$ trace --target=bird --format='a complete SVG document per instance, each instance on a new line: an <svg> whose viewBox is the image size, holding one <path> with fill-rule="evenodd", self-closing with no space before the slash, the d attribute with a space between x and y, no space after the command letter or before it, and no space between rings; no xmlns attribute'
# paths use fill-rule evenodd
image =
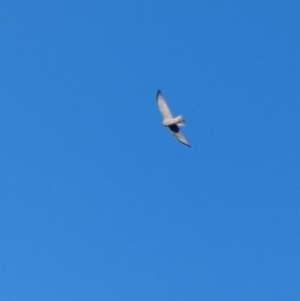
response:
<svg viewBox="0 0 300 301"><path fill-rule="evenodd" d="M156 99L158 104L159 109L163 117L162 125L169 128L176 138L183 144L189 147L191 147L191 145L190 145L178 126L185 126L185 121L183 116L181 115L177 117L174 118L167 104L167 103L160 90L158 90L156 95Z"/></svg>

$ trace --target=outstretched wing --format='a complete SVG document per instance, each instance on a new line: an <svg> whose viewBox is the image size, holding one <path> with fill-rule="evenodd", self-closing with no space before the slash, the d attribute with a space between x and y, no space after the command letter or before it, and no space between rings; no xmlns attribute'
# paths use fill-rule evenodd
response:
<svg viewBox="0 0 300 301"><path fill-rule="evenodd" d="M183 134L180 130L178 126L175 124L171 125L169 127L172 132L179 141L185 145L189 147L190 147L190 145Z"/></svg>
<svg viewBox="0 0 300 301"><path fill-rule="evenodd" d="M157 93L156 97L159 108L160 111L164 119L169 118L173 118L173 117L169 108L160 90L158 90Z"/></svg>

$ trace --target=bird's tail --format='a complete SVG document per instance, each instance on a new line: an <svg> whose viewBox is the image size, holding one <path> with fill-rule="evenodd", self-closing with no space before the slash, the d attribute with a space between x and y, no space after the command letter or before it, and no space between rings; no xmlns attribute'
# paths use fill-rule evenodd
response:
<svg viewBox="0 0 300 301"><path fill-rule="evenodd" d="M180 126L185 126L185 121L183 116L181 115L175 118L174 119L174 123Z"/></svg>

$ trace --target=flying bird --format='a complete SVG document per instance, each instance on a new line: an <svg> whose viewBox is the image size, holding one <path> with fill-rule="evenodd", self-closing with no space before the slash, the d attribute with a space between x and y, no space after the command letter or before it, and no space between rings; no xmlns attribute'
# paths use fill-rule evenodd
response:
<svg viewBox="0 0 300 301"><path fill-rule="evenodd" d="M156 95L156 99L158 104L159 109L163 117L163 120L162 125L169 128L178 140L185 145L189 147L190 147L190 145L178 126L183 126L185 125L185 121L182 115L179 116L174 118L160 90L158 90Z"/></svg>

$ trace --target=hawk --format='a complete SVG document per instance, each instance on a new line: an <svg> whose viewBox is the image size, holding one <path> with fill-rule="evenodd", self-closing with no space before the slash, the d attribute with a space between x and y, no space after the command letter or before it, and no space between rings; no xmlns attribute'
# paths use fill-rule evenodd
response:
<svg viewBox="0 0 300 301"><path fill-rule="evenodd" d="M179 116L174 118L160 90L158 90L156 95L156 99L158 104L159 109L163 117L163 120L162 125L169 128L171 131L180 142L189 147L190 147L190 145L186 139L178 126L183 126L185 125L185 121L182 115Z"/></svg>

